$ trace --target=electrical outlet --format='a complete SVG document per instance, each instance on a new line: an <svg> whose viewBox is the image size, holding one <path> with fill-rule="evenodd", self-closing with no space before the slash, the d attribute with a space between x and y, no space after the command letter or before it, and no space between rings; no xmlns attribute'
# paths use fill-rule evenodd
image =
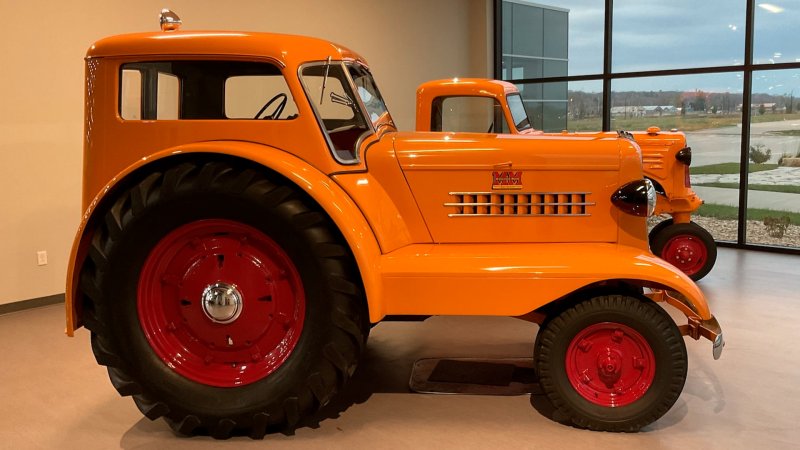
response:
<svg viewBox="0 0 800 450"><path fill-rule="evenodd" d="M43 266L48 264L47 253L46 251L38 251L37 254L38 266Z"/></svg>

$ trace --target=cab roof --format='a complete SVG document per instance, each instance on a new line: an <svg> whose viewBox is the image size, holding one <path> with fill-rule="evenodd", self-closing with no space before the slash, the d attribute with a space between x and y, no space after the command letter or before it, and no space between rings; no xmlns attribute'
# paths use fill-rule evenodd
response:
<svg viewBox="0 0 800 450"><path fill-rule="evenodd" d="M417 88L418 95L423 93L433 98L441 96L489 96L498 98L509 94L518 93L517 87L513 84L505 81L481 78L455 78L449 79L432 80L422 84Z"/></svg>
<svg viewBox="0 0 800 450"><path fill-rule="evenodd" d="M264 57L282 62L285 66L301 64L308 61L326 60L329 56L333 60L356 60L366 64L365 60L358 54L343 46L321 39L303 36L257 32L221 31L162 31L156 32L125 34L108 37L95 42L87 51L86 58L180 55L185 56Z"/></svg>

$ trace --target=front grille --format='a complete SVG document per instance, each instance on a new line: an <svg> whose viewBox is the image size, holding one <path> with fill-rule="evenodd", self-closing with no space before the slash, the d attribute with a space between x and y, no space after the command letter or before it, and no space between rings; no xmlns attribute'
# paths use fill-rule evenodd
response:
<svg viewBox="0 0 800 450"><path fill-rule="evenodd" d="M665 151L657 149L643 149L643 163L646 168L651 170L655 170L664 168L664 163Z"/></svg>
<svg viewBox="0 0 800 450"><path fill-rule="evenodd" d="M480 216L589 216L588 207L595 205L595 202L587 202L588 192L520 193L509 194L488 192L451 192L454 201L445 203L444 206L450 209L449 217Z"/></svg>

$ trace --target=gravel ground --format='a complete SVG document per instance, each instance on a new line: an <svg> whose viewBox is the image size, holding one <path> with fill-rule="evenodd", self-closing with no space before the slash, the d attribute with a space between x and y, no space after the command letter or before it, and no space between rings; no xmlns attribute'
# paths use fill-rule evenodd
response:
<svg viewBox="0 0 800 450"><path fill-rule="evenodd" d="M760 244L793 247L797 248L800 247L800 226L796 225L789 225L783 237L779 238L772 237L768 235L766 227L762 221L747 221L747 242L750 244ZM731 241L735 242L737 239L737 220L722 220L714 218L698 216L693 216L692 220L710 232L716 241ZM651 226L660 221L660 219L655 221L651 220Z"/></svg>

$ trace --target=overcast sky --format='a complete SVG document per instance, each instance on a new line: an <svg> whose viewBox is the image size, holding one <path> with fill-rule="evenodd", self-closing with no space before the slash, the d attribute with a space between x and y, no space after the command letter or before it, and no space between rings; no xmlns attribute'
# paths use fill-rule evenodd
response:
<svg viewBox="0 0 800 450"><path fill-rule="evenodd" d="M743 63L745 29L745 0L614 0L613 71L618 72L735 65ZM789 62L800 61L800 0L771 0L767 2L757 1L754 55L754 63ZM534 0L538 3L569 9L569 75L602 73L603 49L604 0ZM700 90L720 92L742 92L741 74L720 74L647 79L621 80L614 83L613 90ZM758 72L754 79L754 92L786 93L795 90L800 94L800 71ZM585 89L591 90L600 83L584 83Z"/></svg>

